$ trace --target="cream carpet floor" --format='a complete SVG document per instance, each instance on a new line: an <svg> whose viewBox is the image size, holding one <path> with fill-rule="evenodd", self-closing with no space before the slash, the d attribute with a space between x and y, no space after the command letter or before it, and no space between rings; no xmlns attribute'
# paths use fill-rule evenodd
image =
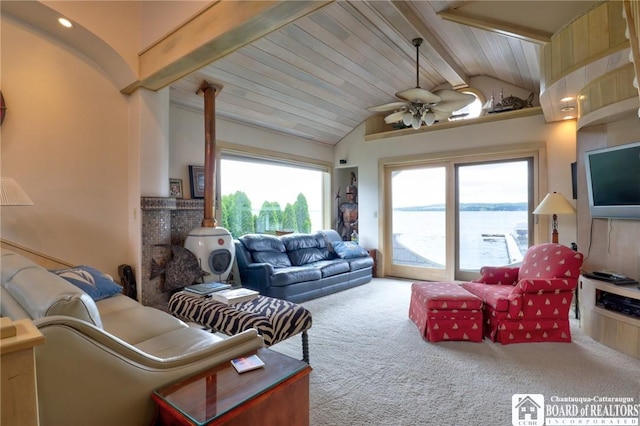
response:
<svg viewBox="0 0 640 426"><path fill-rule="evenodd" d="M512 425L512 394L543 394L546 402L552 397L622 396L635 398L635 403L640 403L640 361L615 351L583 335L577 320L572 320L572 343L536 343L504 345L493 343L486 339L482 343L454 342L429 343L423 340L415 324L408 319L411 281L374 279L371 283L328 296L302 303L313 314L313 325L309 332L311 373L310 378L310 421L312 426L381 425ZM301 340L296 336L271 347L276 351L301 359Z"/></svg>

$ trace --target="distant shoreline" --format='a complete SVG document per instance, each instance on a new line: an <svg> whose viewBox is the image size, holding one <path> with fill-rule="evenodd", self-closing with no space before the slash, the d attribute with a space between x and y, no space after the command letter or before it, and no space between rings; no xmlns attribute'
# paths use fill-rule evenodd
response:
<svg viewBox="0 0 640 426"><path fill-rule="evenodd" d="M521 203L465 203L460 205L460 211L528 211L528 205L525 201ZM394 210L401 211L445 211L445 204L436 204L434 205L405 207L399 208L394 208Z"/></svg>

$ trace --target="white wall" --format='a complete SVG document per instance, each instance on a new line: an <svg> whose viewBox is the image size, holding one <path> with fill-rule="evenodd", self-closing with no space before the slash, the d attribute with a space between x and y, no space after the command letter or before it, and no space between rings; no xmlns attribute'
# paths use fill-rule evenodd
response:
<svg viewBox="0 0 640 426"><path fill-rule="evenodd" d="M226 120L218 118L216 122L216 141L242 145L260 150L279 152L289 156L299 156L332 163L334 158L333 147L326 145L253 127L245 126ZM172 106L170 110L170 150L169 177L182 179L185 194L185 198L189 198L189 182L188 165L204 165L204 114Z"/></svg>
<svg viewBox="0 0 640 426"><path fill-rule="evenodd" d="M1 36L2 90L8 106L7 115L1 129L1 175L15 178L36 204L30 207L2 207L2 238L70 262L90 264L117 276L117 266L130 260L128 249L128 171L128 99L114 88L113 84L93 62L25 25L4 15L1 19Z"/></svg>
<svg viewBox="0 0 640 426"><path fill-rule="evenodd" d="M498 145L506 145L536 142L547 142L549 190L561 192L575 205L571 199L571 175L570 164L575 161L575 121L546 124L542 115L499 121L435 131L418 132L409 135L369 141L364 140L365 125L360 125L337 145L334 156L334 165L338 165L339 159L348 158L349 166L358 166L359 231L361 243L366 246L379 248L378 223L383 220L382 202L379 183L378 161L382 158L389 158ZM567 245L576 240L576 217L560 217L559 223L560 243ZM375 219L374 212L379 213ZM549 228L547 235L551 233Z"/></svg>

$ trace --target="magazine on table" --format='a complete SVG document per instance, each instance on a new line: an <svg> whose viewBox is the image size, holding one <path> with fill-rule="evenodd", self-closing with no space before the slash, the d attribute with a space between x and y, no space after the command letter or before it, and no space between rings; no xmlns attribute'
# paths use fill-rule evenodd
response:
<svg viewBox="0 0 640 426"><path fill-rule="evenodd" d="M232 287L228 284L217 282L210 282L206 283L197 284L185 287L184 290L188 292L197 294L202 295L207 295L217 291L226 290Z"/></svg>
<svg viewBox="0 0 640 426"><path fill-rule="evenodd" d="M258 296L259 292L250 289L244 288L238 288L236 289L231 289L223 290L212 293L209 295L212 299L222 303L228 304L232 304L244 302L252 300Z"/></svg>
<svg viewBox="0 0 640 426"><path fill-rule="evenodd" d="M265 363L255 354L249 356L236 358L230 361L231 363L238 373L241 373L264 367Z"/></svg>

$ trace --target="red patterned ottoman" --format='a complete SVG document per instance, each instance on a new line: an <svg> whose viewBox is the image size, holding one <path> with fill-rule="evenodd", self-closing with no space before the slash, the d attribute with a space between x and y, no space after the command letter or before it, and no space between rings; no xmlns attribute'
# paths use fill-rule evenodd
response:
<svg viewBox="0 0 640 426"><path fill-rule="evenodd" d="M412 284L412 291L409 312L409 317L418 327L424 339L431 342L454 340L459 340L479 342L483 341L482 320L482 313L483 303L481 299L454 283L446 282L417 282Z"/></svg>

